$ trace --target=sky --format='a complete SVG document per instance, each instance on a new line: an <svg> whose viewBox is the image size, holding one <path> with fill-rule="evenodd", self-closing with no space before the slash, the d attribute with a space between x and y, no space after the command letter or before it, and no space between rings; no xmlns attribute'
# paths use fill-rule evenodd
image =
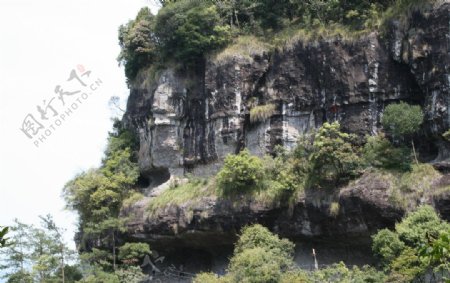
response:
<svg viewBox="0 0 450 283"><path fill-rule="evenodd" d="M119 50L117 35L118 27L133 18L141 7L149 6L155 14L157 10L154 0L118 0L112 1L98 0L94 1L82 0L73 1L61 0L0 0L0 189L0 226L10 225L14 218L28 224L39 224L39 215L52 214L57 225L67 229L66 240L74 247L72 240L76 222L76 215L64 209L65 203L61 196L63 185L80 172L99 165L106 143L107 134L112 126L111 117L115 115L108 103L111 96L119 96L124 104L128 95L123 69L116 60ZM62 121L60 115L74 104L76 108ZM37 107L47 111L44 116L49 120L44 121ZM35 128L25 127L26 131L22 131L24 120ZM41 142L35 138L45 135ZM59 85L61 92L54 92ZM76 90L80 93L68 95ZM70 76L73 69L76 76ZM44 128L38 128L38 122Z"/></svg>

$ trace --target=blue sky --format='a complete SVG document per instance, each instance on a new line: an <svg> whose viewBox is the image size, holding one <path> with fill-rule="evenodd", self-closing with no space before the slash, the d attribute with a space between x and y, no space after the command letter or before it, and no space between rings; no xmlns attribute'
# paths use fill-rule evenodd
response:
<svg viewBox="0 0 450 283"><path fill-rule="evenodd" d="M72 242L77 217L72 213L64 210L64 202L61 196L61 191L65 183L79 172L99 165L106 142L107 133L111 126L110 118L113 114L108 104L110 96L120 96L124 101L128 94L124 75L116 60L119 50L117 39L118 26L134 17L139 9L144 6L150 6L155 13L157 8L153 0L79 1L54 0L0 0L0 180L0 226L10 224L15 217L26 223L39 223L38 215L52 214L57 224L68 229L66 240ZM55 96L55 86L65 84L72 69L77 69L80 64L91 71L91 76L102 80L101 86L87 99L38 147L20 130L25 116L32 112L37 119L37 106Z"/></svg>

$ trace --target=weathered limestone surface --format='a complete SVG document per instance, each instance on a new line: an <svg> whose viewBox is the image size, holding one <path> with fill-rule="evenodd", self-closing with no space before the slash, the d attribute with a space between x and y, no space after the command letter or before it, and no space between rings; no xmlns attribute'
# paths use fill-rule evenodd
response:
<svg viewBox="0 0 450 283"><path fill-rule="evenodd" d="M352 41L348 41L338 38L309 42L299 42L293 46L267 54L261 54L250 59L238 55L219 62L208 58L204 68L193 74L185 74L168 69L162 72L152 81L143 74L132 85L125 120L140 136L139 161L142 173L152 179L164 172L179 176L189 172L199 175L210 175L217 171L225 156L246 146L254 154L262 155L270 152L277 143L289 147L294 146L298 136L311 129L319 127L324 121L340 121L344 129L362 136L377 133L383 108L389 103L402 100L421 104L426 112L426 123L418 140L423 156L441 161L450 157L449 145L440 138L440 134L450 126L450 63L449 2L426 14L415 13L407 26L393 21L390 32L384 38L374 33ZM256 105L270 104L276 105L276 112L265 121L250 124L249 107Z"/></svg>

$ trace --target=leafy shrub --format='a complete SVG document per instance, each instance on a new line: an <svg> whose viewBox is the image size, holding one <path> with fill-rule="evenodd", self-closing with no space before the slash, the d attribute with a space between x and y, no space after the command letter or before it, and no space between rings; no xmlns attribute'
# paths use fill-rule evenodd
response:
<svg viewBox="0 0 450 283"><path fill-rule="evenodd" d="M257 224L256 225L250 226L243 228L241 235L237 243L236 242L234 253L237 254L247 249L253 249L251 248L261 247L269 250L283 258L292 258L294 249L294 244L289 241L285 239L281 239L276 235L272 234L269 230L261 225Z"/></svg>
<svg viewBox="0 0 450 283"><path fill-rule="evenodd" d="M394 147L389 140L380 134L376 136L371 136L367 138L367 142L364 146L363 151L363 156L364 160L367 165L379 168L400 170L401 171L406 171L411 169L411 153L409 149L405 147Z"/></svg>
<svg viewBox="0 0 450 283"><path fill-rule="evenodd" d="M310 277L311 277L306 271L302 270L292 270L294 271L289 271L282 274L281 278L280 283L305 283L312 282Z"/></svg>
<svg viewBox="0 0 450 283"><path fill-rule="evenodd" d="M269 283L277 283L281 278L284 260L270 251L261 247L254 247L256 248L247 249L235 255L231 258L229 271L234 282Z"/></svg>
<svg viewBox="0 0 450 283"><path fill-rule="evenodd" d="M161 9L156 17L155 30L156 35L163 47L161 51L164 58L171 58L186 63L194 63L199 59L203 57L203 54L225 46L230 41L230 27L223 25L215 6L202 1L176 1L178 2L168 4Z"/></svg>
<svg viewBox="0 0 450 283"><path fill-rule="evenodd" d="M88 264L92 267L93 267L92 271L96 272L97 271L112 270L112 254L108 251L107 251L94 248L90 252L86 252L81 254L80 257L81 261Z"/></svg>
<svg viewBox="0 0 450 283"><path fill-rule="evenodd" d="M139 262L146 255L147 255L151 254L150 247L147 243L125 243L124 245L119 248L119 254L118 256L121 261L128 264L133 264Z"/></svg>
<svg viewBox="0 0 450 283"><path fill-rule="evenodd" d="M220 279L216 274L212 273L200 273L196 275L193 281L193 283L218 283L223 282L225 281Z"/></svg>
<svg viewBox="0 0 450 283"><path fill-rule="evenodd" d="M450 224L440 219L433 207L428 205L424 205L413 212L408 214L406 218L402 222L397 224L395 229L398 234L400 239L408 245L416 247L422 243L427 241L427 237L430 236L437 238L440 231L445 231L450 229Z"/></svg>
<svg viewBox="0 0 450 283"><path fill-rule="evenodd" d="M441 232L450 230L450 224L440 219L439 217L431 206L425 205L410 213L399 223L395 226L395 233L386 229L379 231L373 238L373 252L380 258L382 263L389 275L387 282L412 282L415 280L422 283L425 273L431 268L440 265L428 260L421 259L419 255L422 255L426 259L426 253L424 253L423 247L429 245L434 239L438 239Z"/></svg>
<svg viewBox="0 0 450 283"><path fill-rule="evenodd" d="M385 130L393 136L394 140L403 137L410 135L418 131L423 121L424 116L420 106L407 104L407 103L402 102L397 104L391 104L386 107L382 119L382 124Z"/></svg>
<svg viewBox="0 0 450 283"><path fill-rule="evenodd" d="M148 277L144 274L139 266L125 266L127 267L122 267L115 271L115 274L118 278L121 283L138 283L145 282L144 280Z"/></svg>
<svg viewBox="0 0 450 283"><path fill-rule="evenodd" d="M263 165L261 159L255 156L250 155L249 151L246 149L235 155L229 155L225 158L224 165L217 175L217 183L219 187L223 192L228 193L252 190L253 189L260 189L264 175Z"/></svg>
<svg viewBox="0 0 450 283"><path fill-rule="evenodd" d="M398 257L405 247L405 245L399 238L398 234L393 232L388 229L384 229L379 231L376 235L372 236L373 241L372 248L374 255L378 257L381 261L382 265L386 266L391 262L397 257Z"/></svg>
<svg viewBox="0 0 450 283"><path fill-rule="evenodd" d="M318 183L320 184L320 181L332 181L336 185L341 181L357 175L357 171L360 161L356 147L352 145L355 136L340 131L340 125L337 121L333 123L324 123L315 136L313 144L313 152L311 156L312 171L315 177L320 179Z"/></svg>
<svg viewBox="0 0 450 283"><path fill-rule="evenodd" d="M107 147L105 151L105 156L107 157L113 153L120 150L124 150L127 148L131 149L131 151L137 151L139 148L139 142L137 139L137 135L128 129L124 127L124 123L116 118L113 123L113 130L109 134L108 138Z"/></svg>
<svg viewBox="0 0 450 283"><path fill-rule="evenodd" d="M280 282L282 275L293 267L293 260L294 244L273 234L266 228L258 224L243 228L242 232L237 243L236 242L234 253L230 261L227 275L219 278L215 275L210 273L203 273L199 274L194 278L194 282L207 282L211 283L228 282L252 282L259 283Z"/></svg>
<svg viewBox="0 0 450 283"><path fill-rule="evenodd" d="M25 270L20 270L8 275L8 279L7 283L31 283L35 282L33 278L33 277L32 273Z"/></svg>
<svg viewBox="0 0 450 283"><path fill-rule="evenodd" d="M121 25L119 29L119 43L121 50L117 60L125 66L125 74L128 79L134 79L140 69L144 67L148 66L156 61L157 51L157 41L154 36L153 26L155 17L151 13L150 8L145 7L140 10L135 19L125 25Z"/></svg>
<svg viewBox="0 0 450 283"><path fill-rule="evenodd" d="M363 266L361 269L355 266L351 269L346 266L342 261L325 268L312 273L312 282L375 282L380 283L384 282L384 274L369 266Z"/></svg>
<svg viewBox="0 0 450 283"><path fill-rule="evenodd" d="M111 272L107 272L97 266L93 265L87 272L87 273L83 279L77 282L86 283L97 283L101 282L116 283L121 283L117 275Z"/></svg>
<svg viewBox="0 0 450 283"><path fill-rule="evenodd" d="M309 134L305 134L299 137L297 144L292 153L293 165L293 169L296 175L304 177L308 176L312 172L313 166L310 161L311 156L314 152L314 147L313 145L315 134L314 132Z"/></svg>
<svg viewBox="0 0 450 283"><path fill-rule="evenodd" d="M426 266L419 258L415 249L408 247L406 247L399 256L394 259L390 265L390 273L388 278L388 282L413 282L415 278L423 274L426 270ZM419 282L423 282L421 279Z"/></svg>
<svg viewBox="0 0 450 283"><path fill-rule="evenodd" d="M446 231L441 231L439 237L421 245L419 252L419 257L425 261L429 265L434 268L434 271L445 273L446 272L445 276L450 276L450 230Z"/></svg>
<svg viewBox="0 0 450 283"><path fill-rule="evenodd" d="M293 260L294 244L285 239L281 239L276 235L272 234L268 229L258 224L252 226L246 227L242 231L241 235L235 246L234 254L230 261L229 273L234 282L277 282L280 280L282 273L293 266Z"/></svg>
<svg viewBox="0 0 450 283"><path fill-rule="evenodd" d="M264 164L264 171L265 179L269 179L272 186L278 186L281 190L286 191L293 191L298 188L302 187L302 180L301 176L296 175L294 171L294 165L292 159L290 158L283 159L283 157L277 157L273 158L269 156L265 156L263 160Z"/></svg>

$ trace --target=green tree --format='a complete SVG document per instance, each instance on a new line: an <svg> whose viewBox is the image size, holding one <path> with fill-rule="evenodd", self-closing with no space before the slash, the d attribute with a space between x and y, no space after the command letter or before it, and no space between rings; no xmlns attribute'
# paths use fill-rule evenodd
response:
<svg viewBox="0 0 450 283"><path fill-rule="evenodd" d="M84 252L80 254L80 259L82 264L84 268L88 270L88 274L96 273L98 271L102 271L113 272L113 266L112 261L113 263L112 253L106 250L96 249L98 248L93 248L88 252Z"/></svg>
<svg viewBox="0 0 450 283"><path fill-rule="evenodd" d="M108 272L104 271L104 269L94 264L89 267L85 275L82 280L81 280L77 282L84 283L125 283L120 281L118 275L113 272L108 271Z"/></svg>
<svg viewBox="0 0 450 283"><path fill-rule="evenodd" d="M7 283L33 283L34 281L32 276L30 272L26 271L17 271L17 272L10 274L7 277Z"/></svg>
<svg viewBox="0 0 450 283"><path fill-rule="evenodd" d="M386 267L397 257L398 257L405 247L405 245L399 238L398 234L387 229L384 229L379 231L376 235L372 236L373 241L372 248L375 255L381 260L381 264Z"/></svg>
<svg viewBox="0 0 450 283"><path fill-rule="evenodd" d="M396 225L395 229L398 234L400 239L408 245L416 247L427 240L427 237L431 236L431 237L435 238L439 235L440 231L446 231L450 229L450 225L448 222L444 221L438 216L433 207L425 205L420 207L415 211L408 214L406 218L401 222Z"/></svg>
<svg viewBox="0 0 450 283"><path fill-rule="evenodd" d="M272 233L265 227L259 224L254 224L256 225L248 226L242 229L242 232L235 246L234 253L237 254L247 249L253 249L251 248L261 247L279 255L281 257L287 259L293 257L294 248L294 244L286 239L281 239L276 235Z"/></svg>
<svg viewBox="0 0 450 283"><path fill-rule="evenodd" d="M112 268L116 269L117 247L117 237L118 233L125 231L124 223L124 219L118 218L123 201L136 191L133 190L139 176L139 172L133 151L136 146L136 142L130 132L123 128L122 124L118 120L114 124L114 130L109 134L108 144L102 164L100 168L87 171L80 174L66 184L64 188L64 194L68 207L78 212L80 217L81 246L83 251L88 251L93 247L110 249L112 254L111 258Z"/></svg>
<svg viewBox="0 0 450 283"><path fill-rule="evenodd" d="M102 244L102 246L111 247L111 252L112 266L113 270L116 270L117 252L117 236L119 232L125 232L124 219L119 218L116 216L106 216L105 214L100 222L94 223L90 223L85 227L84 231L86 236L95 238L99 240Z"/></svg>
<svg viewBox="0 0 450 283"><path fill-rule="evenodd" d="M306 177L312 172L313 166L310 161L311 157L314 152L314 148L313 144L316 133L312 132L313 133L307 133L299 137L297 144L292 153L292 157L293 169L296 175L300 177Z"/></svg>
<svg viewBox="0 0 450 283"><path fill-rule="evenodd" d="M56 272L56 274L61 274L64 272L65 283L66 282L77 282L83 278L83 275L78 264L71 265L67 264L65 264L64 267L64 271L60 270L62 269L60 267Z"/></svg>
<svg viewBox="0 0 450 283"><path fill-rule="evenodd" d="M36 278L38 282L44 282L53 281L53 276L57 270L60 265L59 262L59 256L55 254L59 251L59 247L58 243L54 242L54 239L47 234L45 230L37 228L32 228L31 231L30 243L31 249L31 254L30 258L33 263L32 268L32 275Z"/></svg>
<svg viewBox="0 0 450 283"><path fill-rule="evenodd" d="M258 224L252 226L246 227L242 230L242 233L235 247L234 254L230 261L229 272L233 282L279 282L283 272L293 267L293 260L294 244L285 239L281 239L276 235L272 234L268 229Z"/></svg>
<svg viewBox="0 0 450 283"><path fill-rule="evenodd" d="M257 157L251 155L247 149L246 149L235 155L228 155L225 159L224 164L217 176L217 182L219 187L226 193L230 193L250 190L261 187L261 183L264 176L264 171L262 161Z"/></svg>
<svg viewBox="0 0 450 283"><path fill-rule="evenodd" d="M280 258L269 251L261 247L254 247L256 248L247 249L235 255L231 258L229 271L234 282L271 283L275 283L280 280L283 270L283 265L284 259Z"/></svg>
<svg viewBox="0 0 450 283"><path fill-rule="evenodd" d="M219 283L223 282L223 283L227 282L225 278L224 280L225 277L220 277L219 279L218 275L217 275L213 273L206 273L205 272L197 274L193 280L193 283Z"/></svg>
<svg viewBox="0 0 450 283"><path fill-rule="evenodd" d="M420 106L415 105L411 105L401 102L397 104L391 104L387 106L383 114L382 120L382 124L385 131L389 133L395 141L409 137L418 131L423 121L424 116ZM418 163L413 140L411 137L411 142L416 163Z"/></svg>
<svg viewBox="0 0 450 283"><path fill-rule="evenodd" d="M427 268L425 263L419 258L416 250L410 247L406 247L399 256L392 261L390 265L390 273L388 278L388 282L413 282L415 279L419 282L423 282L423 276Z"/></svg>
<svg viewBox="0 0 450 283"><path fill-rule="evenodd" d="M52 215L48 215L44 217L40 216L42 222L42 226L44 227L46 235L50 238L53 243L52 252L53 257L59 258L59 271L61 275L61 280L63 283L66 282L66 276L65 274L67 261L73 259L74 252L69 249L65 243L63 237L65 230L62 228L57 226L53 219ZM70 269L70 265L69 268L72 272L75 268Z"/></svg>
<svg viewBox="0 0 450 283"><path fill-rule="evenodd" d="M450 279L450 229L447 231L442 231L437 239L429 238L427 242L421 245L419 249L419 257L423 259L433 270L435 272L441 272L444 280L449 281Z"/></svg>
<svg viewBox="0 0 450 283"><path fill-rule="evenodd" d="M154 20L155 18L152 14L149 8L145 7L140 10L135 19L126 24L119 27L119 44L121 48L121 51L117 59L119 63L124 65L126 77L130 80L134 79L140 69L148 66L156 62L158 44L154 34Z"/></svg>
<svg viewBox="0 0 450 283"><path fill-rule="evenodd" d="M148 277L144 274L139 266L126 266L118 269L115 273L121 283L138 283L145 282L144 280Z"/></svg>
<svg viewBox="0 0 450 283"><path fill-rule="evenodd" d="M165 59L170 58L189 65L195 63L202 59L204 54L224 46L230 41L230 30L229 26L223 24L215 6L208 2L194 1L178 1L164 6L159 12L156 18L155 27L155 33L162 45L161 53Z"/></svg>
<svg viewBox="0 0 450 283"><path fill-rule="evenodd" d="M312 166L312 170L313 176L320 178L327 181L332 181L335 186L344 179L347 179L357 174L357 169L360 163L360 160L357 154L357 148L352 144L355 138L353 135L341 132L340 129L340 125L338 122L328 123L324 123L315 136L313 144L313 152L310 159Z"/></svg>
<svg viewBox="0 0 450 283"><path fill-rule="evenodd" d="M32 277L27 267L31 265L30 260L31 256L30 251L30 232L31 226L20 222L19 220L15 219L14 224L10 228L10 240L9 245L0 251L2 258L0 269L4 270L3 278L7 278L9 282L32 282Z"/></svg>
<svg viewBox="0 0 450 283"><path fill-rule="evenodd" d="M11 228L11 243L2 252L3 257L1 269L5 269L5 274L4 278L7 278L7 282L74 282L74 280L65 277L64 272L60 269L68 267L63 261L70 261L74 252L69 249L62 239L62 229L57 227L51 216L47 215L46 217L40 217L42 221L40 227L35 227L31 225L27 225L15 220L15 224Z"/></svg>
<svg viewBox="0 0 450 283"><path fill-rule="evenodd" d="M364 144L363 153L364 160L366 164L374 167L388 169L393 169L403 171L407 171L411 169L411 154L410 150L406 147L401 146L396 148L389 140L384 137L385 136L381 134L374 136L369 136L365 145Z"/></svg>
<svg viewBox="0 0 450 283"><path fill-rule="evenodd" d="M128 264L135 264L137 263L145 257L145 255L149 255L151 254L150 247L147 243L125 243L124 245L119 248L119 254L118 256L121 261Z"/></svg>
<svg viewBox="0 0 450 283"><path fill-rule="evenodd" d="M355 266L352 268L347 267L343 262L339 262L327 267L314 272L310 277L311 282L352 282L364 283L362 282L385 283L385 277L383 273L378 271L374 268L366 265L361 268Z"/></svg>
<svg viewBox="0 0 450 283"><path fill-rule="evenodd" d="M388 282L410 282L417 280L420 282L424 280L424 275L431 269L441 263L432 259L431 255L433 250L432 243L439 237L442 232L450 230L450 224L439 217L431 206L426 205L420 207L415 211L408 214L400 223L396 224L395 231L392 232L386 229L379 231L373 238L373 250L376 255L380 257L384 266L389 275ZM436 242L438 251L441 242ZM440 251L446 252L446 247ZM442 244L446 245L445 238Z"/></svg>

